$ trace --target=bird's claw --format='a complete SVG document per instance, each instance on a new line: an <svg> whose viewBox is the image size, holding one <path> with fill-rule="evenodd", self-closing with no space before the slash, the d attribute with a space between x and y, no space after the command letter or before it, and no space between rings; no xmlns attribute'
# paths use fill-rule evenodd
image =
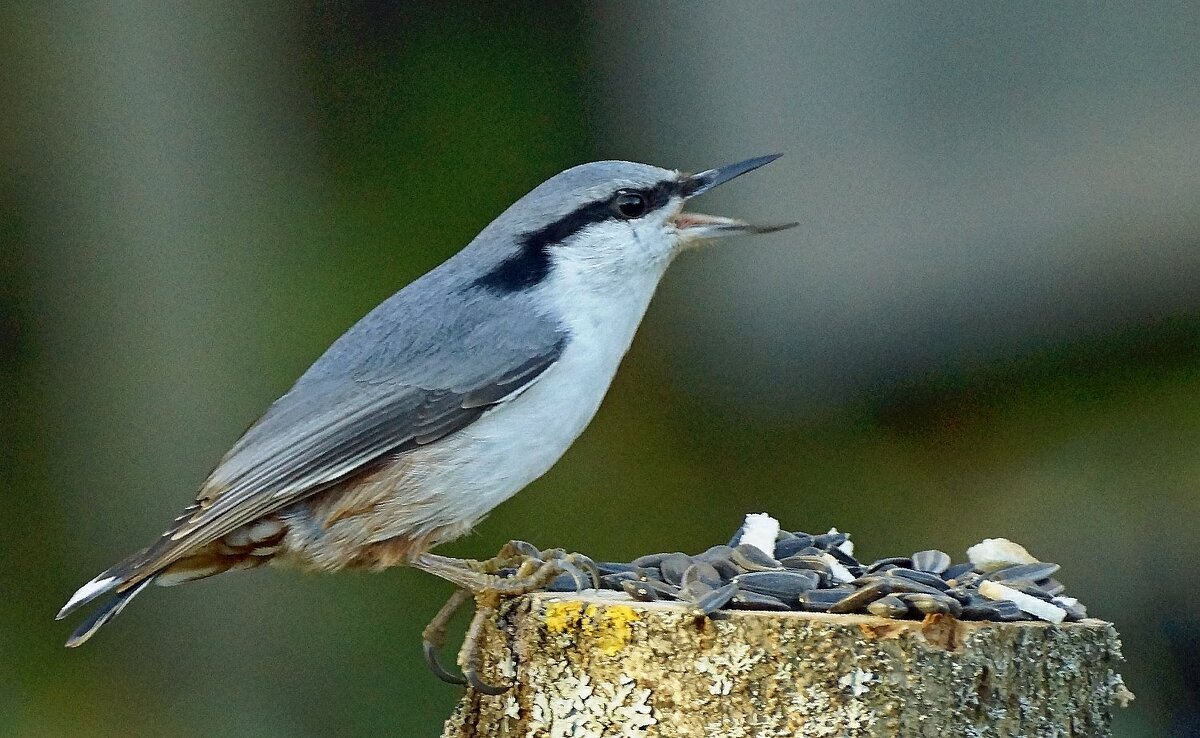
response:
<svg viewBox="0 0 1200 738"><path fill-rule="evenodd" d="M511 689L512 685L491 685L482 679L474 668L468 668L464 670L465 679L463 683L468 684L472 688L481 693L491 696L497 696L503 694Z"/></svg>
<svg viewBox="0 0 1200 738"><path fill-rule="evenodd" d="M444 642L446 627L453 616L471 597L470 593L459 588L455 591L423 631L423 654L428 668L441 680L450 684L463 685L467 683L467 678L452 673L440 664L437 653Z"/></svg>
<svg viewBox="0 0 1200 738"><path fill-rule="evenodd" d="M456 675L445 668L440 662L438 655L438 645L426 639L423 644L423 652L426 663L431 672L439 679L444 682L455 685L464 686L471 682L470 677L463 675Z"/></svg>
<svg viewBox="0 0 1200 738"><path fill-rule="evenodd" d="M560 573L569 575L577 593L587 588L588 578L593 589L601 587L599 569L591 558L578 553L569 553L560 548L540 550L525 541L511 540L494 557L483 561L461 561L426 554L416 561L415 565L451 581L459 587L425 629L423 649L425 661L435 676L448 683L468 686L483 694L499 695L510 689L512 685L491 685L479 675L480 658L479 647L484 624L494 615L497 601L501 598L514 597L546 589ZM448 621L473 595L476 602L476 611L459 652L462 676L451 673L438 660L437 653L443 642Z"/></svg>

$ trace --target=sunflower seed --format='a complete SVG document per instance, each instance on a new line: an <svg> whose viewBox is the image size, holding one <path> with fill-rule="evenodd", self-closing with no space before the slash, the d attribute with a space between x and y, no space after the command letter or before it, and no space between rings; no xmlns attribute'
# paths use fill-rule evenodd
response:
<svg viewBox="0 0 1200 738"><path fill-rule="evenodd" d="M646 582L631 580L626 580L621 583L622 589L633 599L640 602L649 602L658 600L659 598L655 589Z"/></svg>
<svg viewBox="0 0 1200 738"><path fill-rule="evenodd" d="M721 587L722 583L722 578L718 571L710 564L700 561L695 561L684 573L681 581L684 586L693 581L700 581L713 588Z"/></svg>
<svg viewBox="0 0 1200 738"><path fill-rule="evenodd" d="M734 609L777 611L785 611L794 609L783 601L775 597L745 590L739 588L736 594L732 597L727 606Z"/></svg>
<svg viewBox="0 0 1200 738"><path fill-rule="evenodd" d="M828 533L822 534L814 536L813 546L827 550L836 547L846 542L849 537L847 534L839 532L832 532Z"/></svg>
<svg viewBox="0 0 1200 738"><path fill-rule="evenodd" d="M939 575L946 571L952 563L949 555L939 550L934 549L916 552L912 555L912 568L922 571Z"/></svg>
<svg viewBox="0 0 1200 738"><path fill-rule="evenodd" d="M635 573L641 581L657 581L661 582L662 578L660 569L656 567L639 567L635 569Z"/></svg>
<svg viewBox="0 0 1200 738"><path fill-rule="evenodd" d="M946 596L917 593L906 593L898 596L901 600L907 603L914 609L923 614L948 614L954 617L961 615L963 608L962 604L953 598Z"/></svg>
<svg viewBox="0 0 1200 738"><path fill-rule="evenodd" d="M796 554L801 550L812 546L812 537L808 537L802 538L793 536L792 538L776 542L774 553L776 559L780 560Z"/></svg>
<svg viewBox="0 0 1200 738"><path fill-rule="evenodd" d="M1044 601L1048 602L1052 601L1053 596L1040 586L1027 579L1004 580L1003 584L1020 592Z"/></svg>
<svg viewBox="0 0 1200 738"><path fill-rule="evenodd" d="M578 592L577 582L572 574L564 572L559 574L545 587L546 591L555 592Z"/></svg>
<svg viewBox="0 0 1200 738"><path fill-rule="evenodd" d="M994 581L1005 583L1010 580L1025 579L1036 581L1049 578L1060 570L1060 565L1052 563L1038 562L1039 563L1013 565L990 572L985 578Z"/></svg>
<svg viewBox="0 0 1200 738"><path fill-rule="evenodd" d="M786 601L795 600L804 592L815 589L819 586L820 577L816 572L801 570L790 570L752 572L742 574L734 578L740 590L773 596Z"/></svg>
<svg viewBox="0 0 1200 738"><path fill-rule="evenodd" d="M1072 597L1055 597L1051 602L1062 609L1067 612L1065 620L1074 621L1086 618L1087 614L1086 608L1076 599Z"/></svg>
<svg viewBox="0 0 1200 738"><path fill-rule="evenodd" d="M938 576L929 572L901 567L896 567L886 571L886 576L893 576L902 577L925 585L931 587L940 591L944 591L949 588L948 584Z"/></svg>
<svg viewBox="0 0 1200 738"><path fill-rule="evenodd" d="M654 553L636 557L631 563L632 566L645 568L654 567L658 567L662 559L673 554L669 553Z"/></svg>
<svg viewBox="0 0 1200 738"><path fill-rule="evenodd" d="M967 551L973 563L953 564L949 555L938 549L919 550L910 557L885 557L864 565L854 557L850 535L834 530L818 535L777 530L771 545L774 557L755 546L741 544L741 529L727 545L716 545L692 557L679 552L647 554L629 563L605 562L597 563L602 587L626 592L636 600L684 600L698 616L710 614L721 608L778 611L791 609L835 613L870 613L884 617L898 618L940 613L968 620L1017 621L1038 617L1055 622L1086 618L1086 609L1075 599L1064 595L1064 585L1051 577L1060 570L1057 564L1037 561L1021 547L1003 539L992 539ZM575 591L575 578L565 573L549 583L547 590ZM504 569L500 576L513 576L513 569Z"/></svg>
<svg viewBox="0 0 1200 738"><path fill-rule="evenodd" d="M828 555L832 556L836 560L849 568L857 568L861 570L861 564L854 557L838 547L834 547L827 550Z"/></svg>
<svg viewBox="0 0 1200 738"><path fill-rule="evenodd" d="M902 567L911 568L913 564L912 559L905 557L891 557L877 560L873 562L865 568L865 574L872 574L884 568Z"/></svg>
<svg viewBox="0 0 1200 738"><path fill-rule="evenodd" d="M941 573L945 580L958 579L969 572L973 572L973 566L969 563L954 564Z"/></svg>
<svg viewBox="0 0 1200 738"><path fill-rule="evenodd" d="M908 612L909 608L908 604L894 595L889 595L870 603L867 607L868 612L879 617L892 618L903 618Z"/></svg>
<svg viewBox="0 0 1200 738"><path fill-rule="evenodd" d="M716 545L693 557L694 559L704 561L711 564L716 561L725 560L729 560L733 550L732 547L725 545Z"/></svg>
<svg viewBox="0 0 1200 738"><path fill-rule="evenodd" d="M816 612L827 612L832 606L853 595L853 591L845 589L818 589L805 592L800 596L800 603L804 610Z"/></svg>
<svg viewBox="0 0 1200 738"><path fill-rule="evenodd" d="M596 565L601 576L619 573L630 572L634 572L637 566L632 563L610 562L597 562Z"/></svg>
<svg viewBox="0 0 1200 738"><path fill-rule="evenodd" d="M683 576L686 571L692 564L692 559L685 554L679 553L673 553L663 558L659 563L662 578L665 582L676 585L681 584Z"/></svg>
<svg viewBox="0 0 1200 738"><path fill-rule="evenodd" d="M732 582L709 591L695 600L695 610L700 614L707 616L719 609L726 606L738 591L737 586Z"/></svg>
<svg viewBox="0 0 1200 738"><path fill-rule="evenodd" d="M1052 596L1057 596L1062 594L1065 590L1065 586L1057 580L1051 578L1041 581L1039 581L1037 586Z"/></svg>
<svg viewBox="0 0 1200 738"><path fill-rule="evenodd" d="M852 613L864 609L871 603L893 592L890 583L882 581L876 581L854 592L830 607L828 613Z"/></svg>
<svg viewBox="0 0 1200 738"><path fill-rule="evenodd" d="M744 571L763 571L783 568L780 562L756 547L746 544L741 544L734 548L731 557L733 562Z"/></svg>
<svg viewBox="0 0 1200 738"><path fill-rule="evenodd" d="M638 578L635 572L627 571L617 572L609 574L603 574L601 577L601 584L602 588L613 590L622 590L622 582L627 581L636 581Z"/></svg>
<svg viewBox="0 0 1200 738"><path fill-rule="evenodd" d="M993 603L980 603L976 604L969 604L963 605L962 612L960 617L965 620L995 620L999 619L999 612Z"/></svg>

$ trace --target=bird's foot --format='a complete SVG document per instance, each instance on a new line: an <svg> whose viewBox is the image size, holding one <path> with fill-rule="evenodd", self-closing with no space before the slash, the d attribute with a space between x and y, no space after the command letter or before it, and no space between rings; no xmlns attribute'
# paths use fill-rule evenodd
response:
<svg viewBox="0 0 1200 738"><path fill-rule="evenodd" d="M421 554L411 562L412 566L435 575L477 595L486 591L493 591L505 597L517 596L549 588L562 590L554 581L562 574L569 579L575 592L587 588L585 573L590 577L592 587L599 588L599 572L594 562L589 557L576 553L569 553L560 548L539 550L531 544L521 541L509 541L496 556L483 561L456 559L428 553Z"/></svg>
<svg viewBox="0 0 1200 738"><path fill-rule="evenodd" d="M459 587L424 630L424 656L432 672L442 680L454 684L467 684L483 694L498 695L510 689L511 685L496 686L488 683L479 676L480 658L479 642L485 622L493 617L501 600L545 589L561 577L567 578L577 592L586 588L585 572L591 579L592 587L599 588L599 574L595 563L587 556L558 549L540 551L530 544L520 541L509 541L494 558L483 561L463 560L424 553L412 562L413 566L448 580ZM463 676L459 677L446 670L438 661L437 653L444 641L446 627L452 616L473 596L476 602L476 610L459 653L459 661L463 669Z"/></svg>

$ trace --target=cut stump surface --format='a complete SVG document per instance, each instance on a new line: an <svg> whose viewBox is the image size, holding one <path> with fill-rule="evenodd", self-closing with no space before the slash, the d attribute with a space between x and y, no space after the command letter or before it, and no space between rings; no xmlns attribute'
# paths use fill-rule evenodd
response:
<svg viewBox="0 0 1200 738"><path fill-rule="evenodd" d="M719 736L726 738L769 736L1041 737L1110 735L1111 708L1132 698L1116 670L1121 660L1119 637L1111 624L1094 619L1058 625L1036 622L970 622L934 615L922 621L892 620L870 616L783 612L723 611L709 619L695 617L680 603L632 601L622 593L589 591L579 595L535 594L507 602L484 634L484 677L494 682L506 679L515 684L510 692L493 698L469 690L446 725L442 738L653 736Z"/></svg>

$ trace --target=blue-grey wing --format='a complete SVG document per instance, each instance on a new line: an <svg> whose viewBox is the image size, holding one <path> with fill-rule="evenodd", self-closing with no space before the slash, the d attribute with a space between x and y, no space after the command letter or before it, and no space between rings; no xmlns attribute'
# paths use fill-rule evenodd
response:
<svg viewBox="0 0 1200 738"><path fill-rule="evenodd" d="M144 553L136 569L148 574L198 549L245 524L327 488L370 467L376 461L437 440L462 428L537 379L562 353L567 337L554 322L530 313L520 304L481 294L473 301L454 300L422 311L404 303L405 290L380 306L335 343L283 397L236 443L201 488L195 505Z"/></svg>

